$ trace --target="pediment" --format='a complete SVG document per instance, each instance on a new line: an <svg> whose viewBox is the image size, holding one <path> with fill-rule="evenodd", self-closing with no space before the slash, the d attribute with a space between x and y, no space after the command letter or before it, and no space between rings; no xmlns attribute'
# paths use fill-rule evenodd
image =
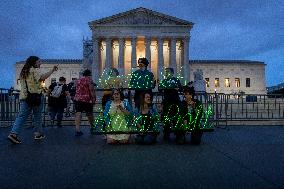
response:
<svg viewBox="0 0 284 189"><path fill-rule="evenodd" d="M95 26L104 25L185 25L192 26L193 24L194 23L174 17L160 13L144 8L140 8L134 9L129 11L117 14L112 16L89 22L89 25L92 26L97 25Z"/></svg>

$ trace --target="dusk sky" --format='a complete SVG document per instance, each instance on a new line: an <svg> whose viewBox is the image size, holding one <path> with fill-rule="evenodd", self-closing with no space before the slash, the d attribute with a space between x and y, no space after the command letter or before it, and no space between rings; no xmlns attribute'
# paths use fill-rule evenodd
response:
<svg viewBox="0 0 284 189"><path fill-rule="evenodd" d="M276 85L284 82L284 0L136 0L33 0L1 0L0 7L0 21L1 25L0 32L0 88L10 88L13 84L15 76L15 62L25 60L28 56L33 55L39 56L42 59L82 59L82 41L83 37L91 37L91 32L87 22L109 16L135 8L142 7L183 19L195 23L191 32L190 51L190 59L201 59L254 60L266 62L266 78L267 86Z"/></svg>

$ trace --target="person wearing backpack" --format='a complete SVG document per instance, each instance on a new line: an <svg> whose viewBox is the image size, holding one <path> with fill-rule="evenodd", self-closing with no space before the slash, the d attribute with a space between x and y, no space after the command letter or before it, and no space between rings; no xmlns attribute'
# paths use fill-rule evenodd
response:
<svg viewBox="0 0 284 189"><path fill-rule="evenodd" d="M57 118L57 123L56 123L58 127L62 127L62 124L61 126L64 110L67 106L67 101L66 97L70 95L69 94L68 88L66 84L66 78L62 77L60 77L58 83L53 83L49 86L48 95L48 106L50 118L51 120L52 126L54 125L55 117Z"/></svg>

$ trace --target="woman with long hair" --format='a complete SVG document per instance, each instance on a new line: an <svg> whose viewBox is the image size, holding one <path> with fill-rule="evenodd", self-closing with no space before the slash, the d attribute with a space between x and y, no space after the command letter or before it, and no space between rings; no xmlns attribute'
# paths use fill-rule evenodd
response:
<svg viewBox="0 0 284 189"><path fill-rule="evenodd" d="M135 139L137 144L153 144L156 142L158 127L157 122L159 119L159 115L156 106L152 104L152 97L150 93L146 92L147 93L142 93L141 98L140 104L139 108L135 108L135 117L134 124L136 124L138 131L142 131L142 134L138 134ZM150 131L151 133L146 133Z"/></svg>
<svg viewBox="0 0 284 189"><path fill-rule="evenodd" d="M107 102L104 114L106 125L106 131L129 131L129 126L132 110L132 109L128 101L124 100L123 95L121 91L117 89L113 89L112 92L111 96L111 100ZM117 143L121 143L125 144L129 142L129 139L130 135L128 134L107 134L107 143L112 144Z"/></svg>
<svg viewBox="0 0 284 189"><path fill-rule="evenodd" d="M43 94L43 90L41 86L41 82L48 78L52 73L59 68L55 65L51 70L41 75L39 70L41 63L39 57L35 56L31 56L27 58L26 62L21 71L20 76L20 83L21 87L20 96L20 109L17 117L12 127L10 134L8 135L8 139L15 144L20 144L21 142L18 136L28 117L32 112L34 123L35 129L35 133L34 139L37 140L43 139L45 137L42 130L42 110L44 102ZM39 103L34 105L28 104L27 97L28 93L37 94L41 98Z"/></svg>

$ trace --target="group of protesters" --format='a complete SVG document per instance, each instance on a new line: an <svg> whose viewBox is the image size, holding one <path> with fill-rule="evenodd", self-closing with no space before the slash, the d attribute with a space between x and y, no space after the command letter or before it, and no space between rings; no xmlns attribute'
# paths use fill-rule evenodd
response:
<svg viewBox="0 0 284 189"><path fill-rule="evenodd" d="M187 141L185 136L187 131L202 133L199 128L203 110L201 102L194 98L195 92L193 87L182 86L179 79L174 76L174 68L165 68L165 78L157 84L159 91L163 93L163 99L162 103L163 109L160 117L156 106L153 102L153 96L152 89L156 86L153 73L147 69L149 63L146 58L139 58L138 63L139 69L132 73L127 93L122 87L122 81L116 68L111 68L108 73L108 77L103 81L102 85L105 90L102 99L103 116L102 117L103 123L99 125L93 114L93 108L96 101L96 94L91 70L85 69L79 79L73 82L75 91L72 97L75 107L75 136L78 137L84 134L80 129L82 113L86 113L90 126L90 132L94 133L97 127L101 127L101 131L107 133L106 136L107 143L112 144L120 143L127 144L130 140L130 132L134 127L139 131L135 138L136 143L141 144L154 144L157 140L157 136L159 132L159 122L163 123L163 140L168 141L172 132L176 135L176 144L183 144ZM34 140L40 140L45 138L42 127L42 119L41 115L43 108L44 98L40 84L59 68L55 65L48 73L40 74L39 70L40 66L40 59L35 56L30 56L27 60L20 74L21 89L20 94L20 110L9 135L8 138L13 144L20 144L21 142L18 136L30 113L34 116L35 133ZM64 109L68 108L68 102L71 98L70 95L71 91L66 84L66 78L60 77L58 83L54 83L49 86L47 94L48 98L48 108L52 126L56 123L57 127L62 127L62 122ZM40 103L36 104L31 104L28 99L34 94L40 95ZM132 104L131 94L132 90L134 93L134 104ZM183 93L183 100L180 100L179 93ZM196 145L200 143L201 136L196 142Z"/></svg>

